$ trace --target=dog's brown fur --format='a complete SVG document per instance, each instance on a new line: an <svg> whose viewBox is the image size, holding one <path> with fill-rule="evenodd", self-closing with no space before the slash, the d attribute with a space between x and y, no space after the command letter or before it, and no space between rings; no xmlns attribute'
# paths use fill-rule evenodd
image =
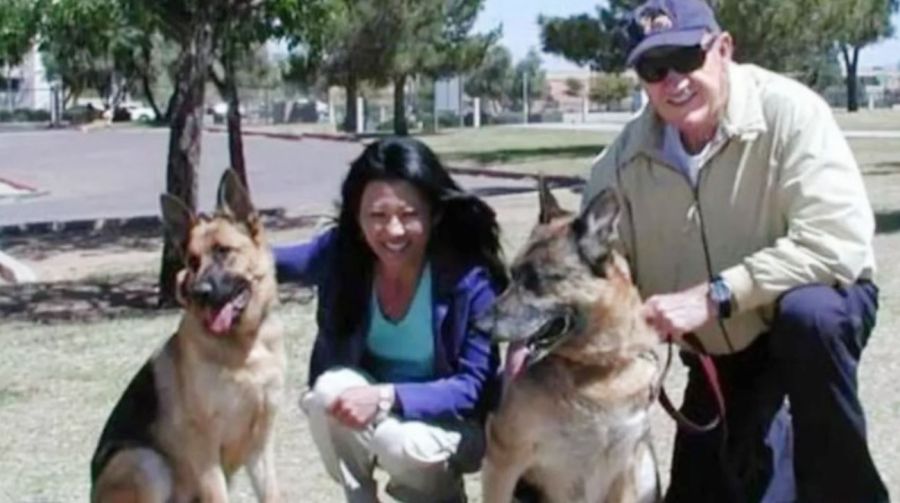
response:
<svg viewBox="0 0 900 503"><path fill-rule="evenodd" d="M478 325L493 333L495 339L533 346L527 369L507 386L499 409L490 417L487 430L488 443L483 482L484 503L508 503L520 477L539 490L545 502L653 502L660 498L655 458L650 437L647 411L654 401L659 368L653 350L657 338L640 316L641 299L631 280L627 263L616 250L619 204L615 193L608 191L595 198L579 218L561 210L550 192L541 184L541 218L512 268L513 282Z"/></svg>
<svg viewBox="0 0 900 503"><path fill-rule="evenodd" d="M220 183L219 207L213 217L196 217L174 198L163 196L162 202L165 225L183 256L187 267L178 276L178 296L185 309L177 331L135 377L109 418L92 461L92 501L100 503L148 502L228 502L228 480L239 467L246 465L259 501L279 501L274 465L271 430L283 387L285 364L281 323L271 313L277 301L273 260L260 222L234 172L228 170Z"/></svg>

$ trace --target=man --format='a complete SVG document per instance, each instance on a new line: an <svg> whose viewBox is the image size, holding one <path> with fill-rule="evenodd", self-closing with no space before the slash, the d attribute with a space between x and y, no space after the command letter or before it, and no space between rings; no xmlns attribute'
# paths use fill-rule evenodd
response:
<svg viewBox="0 0 900 503"><path fill-rule="evenodd" d="M611 184L619 188L625 207L620 224L621 237L645 303L645 317L663 338L681 342L691 333L714 358L726 398L726 427L707 434L677 433L667 502L713 502L760 501L772 476L772 454L764 442L773 419L787 397L791 414L797 499L804 502L887 502L888 496L867 448L864 415L858 396L856 374L860 356L875 323L878 290L872 282L874 219L856 162L826 103L803 85L755 66L732 62L733 38L719 27L710 8L701 0L649 0L635 11L629 30L631 46L627 63L636 69L650 102L647 107L597 159L584 201ZM682 354L690 370L682 412L696 421L711 420L718 411L695 355Z"/></svg>

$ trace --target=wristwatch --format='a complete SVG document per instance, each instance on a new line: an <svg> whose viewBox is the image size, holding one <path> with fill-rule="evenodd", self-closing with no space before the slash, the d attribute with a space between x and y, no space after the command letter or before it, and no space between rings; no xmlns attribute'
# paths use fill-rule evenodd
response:
<svg viewBox="0 0 900 503"><path fill-rule="evenodd" d="M733 305L731 289L725 280L720 276L715 276L711 281L709 285L709 298L716 307L719 320L731 317Z"/></svg>
<svg viewBox="0 0 900 503"><path fill-rule="evenodd" d="M378 387L379 391L378 412L377 415L380 420L388 416L393 405L394 399L394 390L392 385L382 385Z"/></svg>

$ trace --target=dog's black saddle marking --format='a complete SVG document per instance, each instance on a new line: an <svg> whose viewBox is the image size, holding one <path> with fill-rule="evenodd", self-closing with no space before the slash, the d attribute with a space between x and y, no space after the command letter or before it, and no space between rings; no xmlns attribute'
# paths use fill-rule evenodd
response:
<svg viewBox="0 0 900 503"><path fill-rule="evenodd" d="M159 402L155 382L152 361L147 361L135 376L114 408L104 428L91 461L91 478L92 484L96 482L106 465L115 454L123 449L141 447L157 449L150 430L158 415Z"/></svg>

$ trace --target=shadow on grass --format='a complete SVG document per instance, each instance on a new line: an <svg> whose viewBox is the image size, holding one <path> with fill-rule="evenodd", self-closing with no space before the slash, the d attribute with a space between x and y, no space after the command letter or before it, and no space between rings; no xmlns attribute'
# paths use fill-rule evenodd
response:
<svg viewBox="0 0 900 503"><path fill-rule="evenodd" d="M30 225L23 228L8 227L0 235L3 239L3 250L11 255L32 260L40 260L52 255L73 251L89 252L100 251L106 253L159 251L162 245L162 228L158 217L145 216L113 221L96 220ZM264 225L269 231L305 227L317 224L323 216L317 215L308 215L292 217L285 216L282 210L263 210L262 213Z"/></svg>
<svg viewBox="0 0 900 503"><path fill-rule="evenodd" d="M875 213L876 227L876 234L888 234L900 231L900 210L893 210L895 211L877 212Z"/></svg>
<svg viewBox="0 0 900 503"><path fill-rule="evenodd" d="M595 156L604 149L605 145L576 145L574 146L530 148L500 149L481 152L455 152L443 154L446 159L455 160L470 160L481 165L502 164L508 164L531 160L547 158L554 159L565 159Z"/></svg>
<svg viewBox="0 0 900 503"><path fill-rule="evenodd" d="M110 278L70 282L44 283L6 286L0 287L0 317L4 322L19 321L53 324L74 322L85 323L128 317L154 316L176 312L176 310L157 308L157 282L155 277L144 275L122 275ZM291 284L279 287L279 296L282 303L291 302L308 303L314 298L310 289Z"/></svg>

